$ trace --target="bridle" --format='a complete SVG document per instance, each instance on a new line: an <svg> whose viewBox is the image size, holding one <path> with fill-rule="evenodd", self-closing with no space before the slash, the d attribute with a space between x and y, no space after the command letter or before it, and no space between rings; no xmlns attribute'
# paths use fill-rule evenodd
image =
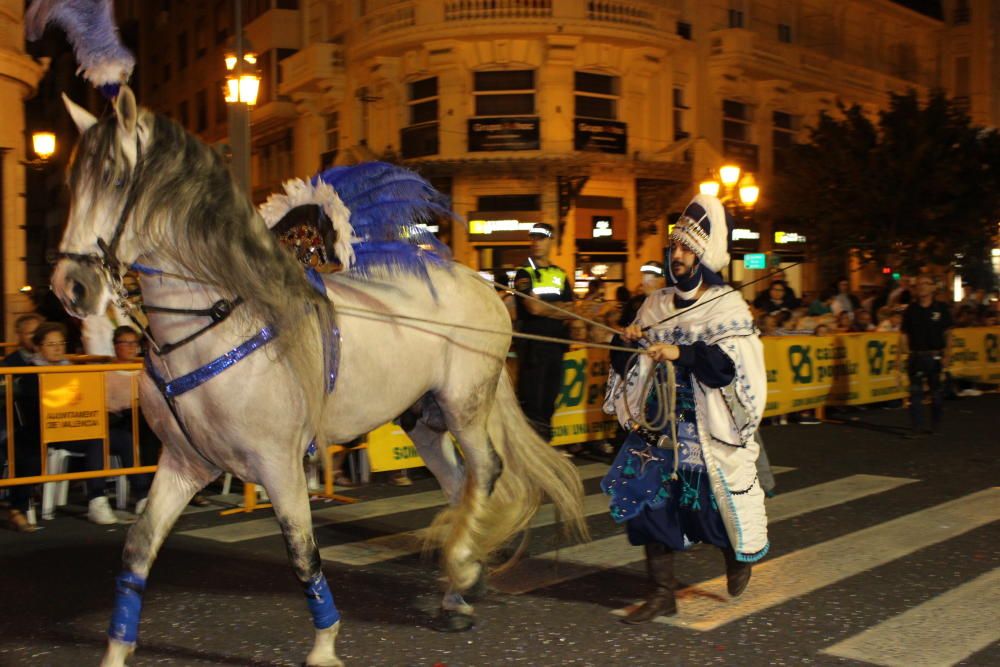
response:
<svg viewBox="0 0 1000 667"><path fill-rule="evenodd" d="M135 262L126 266L116 255L128 221L133 214L139 197L139 186L146 164L138 131L136 137L136 165L125 196L125 200L109 242L99 236L96 242L100 253L59 253L56 257L69 259L98 267L103 272L115 303L143 333L158 356L162 357L195 340L228 318L244 300L238 296L232 299L220 299L207 308L195 309L183 309L143 305L143 311L156 312L172 315L186 315L211 318L211 323L178 341L159 345L151 331L132 314L136 307L128 300L129 293L124 286L123 277L126 268L148 275L168 276L188 282L205 283L200 279L169 273ZM119 188L124 187L124 179L115 186Z"/></svg>

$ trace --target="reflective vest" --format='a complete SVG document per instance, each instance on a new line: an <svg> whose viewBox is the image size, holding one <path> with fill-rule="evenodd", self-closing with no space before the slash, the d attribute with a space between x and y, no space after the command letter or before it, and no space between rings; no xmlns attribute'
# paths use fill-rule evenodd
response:
<svg viewBox="0 0 1000 667"><path fill-rule="evenodd" d="M567 283L568 277L565 271L554 265L546 267L533 268L529 266L523 267L530 277L532 282L532 295L547 301L559 301Z"/></svg>

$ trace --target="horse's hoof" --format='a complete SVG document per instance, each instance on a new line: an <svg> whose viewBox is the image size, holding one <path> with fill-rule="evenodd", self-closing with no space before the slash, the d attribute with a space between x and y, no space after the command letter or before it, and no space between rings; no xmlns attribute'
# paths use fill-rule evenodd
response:
<svg viewBox="0 0 1000 667"><path fill-rule="evenodd" d="M446 610L442 609L439 613L433 620L431 624L431 628L439 632L451 633L464 632L472 629L475 625L475 617L469 614L451 610Z"/></svg>
<svg viewBox="0 0 1000 667"><path fill-rule="evenodd" d="M482 566L479 576L473 585L463 594L463 598L469 602L477 602L483 599L488 594L488 577L485 566Z"/></svg>

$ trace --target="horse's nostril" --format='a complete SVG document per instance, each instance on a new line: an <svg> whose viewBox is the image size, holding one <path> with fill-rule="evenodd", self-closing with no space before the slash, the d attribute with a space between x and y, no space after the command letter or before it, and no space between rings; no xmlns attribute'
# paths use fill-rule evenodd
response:
<svg viewBox="0 0 1000 667"><path fill-rule="evenodd" d="M86 294L86 289L83 284L73 279L71 291L73 296L73 303L79 303L83 299Z"/></svg>

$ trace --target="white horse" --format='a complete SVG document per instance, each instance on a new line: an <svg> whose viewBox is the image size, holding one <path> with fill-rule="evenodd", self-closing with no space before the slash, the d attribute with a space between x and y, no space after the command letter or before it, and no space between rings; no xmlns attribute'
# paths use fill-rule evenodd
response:
<svg viewBox="0 0 1000 667"><path fill-rule="evenodd" d="M283 532L293 569L304 588L317 633L307 665L341 665L334 651L340 618L324 577L313 532L302 460L311 442L347 442L412 409L421 415L409 435L452 503L434 520L447 581L441 613L445 630L471 627L473 610L460 595L476 581L489 554L524 528L546 495L580 537L585 537L581 483L574 467L534 434L519 407L503 364L510 340L509 318L502 302L473 271L448 261L427 264L425 279L405 274L358 275L349 270L326 280L326 296L313 289L301 268L275 241L216 153L168 119L137 107L132 92L123 86L112 115L100 121L67 99L67 107L82 134L69 172L72 206L51 286L71 314L80 317L104 311L126 268L138 263L154 269L141 277L143 300L149 306L150 333L161 354L151 353L140 388L142 410L164 445L145 512L127 535L104 666L120 666L134 649L145 582L159 547L192 495L224 471L266 487ZM342 339L335 388L328 393L331 332L338 328ZM454 326L463 322L501 333L483 334ZM446 432L459 442L464 463L460 463Z"/></svg>

